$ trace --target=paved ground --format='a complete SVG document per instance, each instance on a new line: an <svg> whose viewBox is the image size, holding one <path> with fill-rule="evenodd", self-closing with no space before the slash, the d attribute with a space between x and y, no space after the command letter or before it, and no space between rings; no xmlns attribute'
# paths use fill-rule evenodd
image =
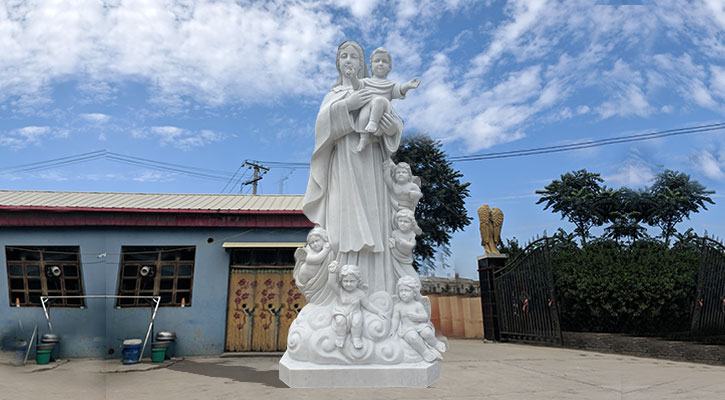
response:
<svg viewBox="0 0 725 400"><path fill-rule="evenodd" d="M0 400L36 399L43 400L63 399L115 400L142 399L166 400L203 399L333 399L466 400L483 399L510 400L583 399L590 400L609 399L704 400L725 398L725 367L603 354L574 350L461 340L450 340L451 347L444 360L441 381L426 389L289 389L277 379L277 357L196 357L162 365L147 363L132 367L120 365L120 361L86 360L74 359L50 369L40 369L31 362L25 367L16 367L0 362Z"/></svg>

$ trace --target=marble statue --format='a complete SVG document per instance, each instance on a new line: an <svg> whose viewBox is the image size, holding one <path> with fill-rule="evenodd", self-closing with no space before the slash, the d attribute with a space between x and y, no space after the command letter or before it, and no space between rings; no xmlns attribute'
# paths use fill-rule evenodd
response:
<svg viewBox="0 0 725 400"><path fill-rule="evenodd" d="M383 165L385 172L384 176L385 182L392 194L394 209L406 208L414 212L418 202L423 196L420 188L421 182L419 177L413 176L411 168L409 164L405 162L394 164L390 161L386 161Z"/></svg>
<svg viewBox="0 0 725 400"><path fill-rule="evenodd" d="M497 247L501 240L500 236L504 217L503 213L500 209L495 207L492 209L486 204L478 208L478 214L480 225L481 244L485 250L485 254L500 254Z"/></svg>
<svg viewBox="0 0 725 400"><path fill-rule="evenodd" d="M322 101L315 125L315 144L310 164L310 173L302 211L316 226L309 232L306 245L295 252L294 281L308 301L291 324L287 339L287 350L280 363L280 379L292 387L408 386L427 387L440 377L440 358L445 349L444 338L436 338L430 319L430 302L420 295L420 280L413 266L413 252L420 229L415 219L415 207L422 196L420 181L405 162L394 164L390 156L398 150L404 124L390 104L391 99L400 98L421 83L416 79L402 85L386 80L391 64L390 54L382 48L373 53L370 64L374 77L369 78L363 48L356 41L346 41L338 47L336 61L338 79Z"/></svg>
<svg viewBox="0 0 725 400"><path fill-rule="evenodd" d="M334 261L328 266L331 277L330 282L339 281L340 285L336 288L338 302L332 312L332 323L336 334L335 345L342 349L346 338L350 333L352 345L356 349L361 349L363 345L362 338L363 318L362 307L374 313L383 319L387 318L386 314L370 302L365 291L367 287L361 280L359 267L352 265L342 266L338 274L339 263Z"/></svg>
<svg viewBox="0 0 725 400"><path fill-rule="evenodd" d="M360 80L353 78L353 86L356 90L362 88L368 88L373 95L372 99L364 106L361 109L359 119L360 125L365 124L364 130L360 132L360 137L358 146L355 151L360 151L370 144L370 138L371 134L377 136L382 134L378 129L378 125L384 112L388 112L392 110L391 99L404 99L407 92L418 87L420 83L419 79L415 78L401 85L391 80L388 80L387 77L392 68L392 57L386 49L381 47L373 51L370 58L370 67L373 75L372 78L364 78Z"/></svg>
<svg viewBox="0 0 725 400"><path fill-rule="evenodd" d="M319 304L329 304L332 300L334 296L334 292L327 287L327 267L333 260L327 232L319 226L314 228L308 233L307 240L307 246L302 248L298 248L295 253L296 264L293 273L295 283L305 297L308 303Z"/></svg>
<svg viewBox="0 0 725 400"><path fill-rule="evenodd" d="M430 321L431 307L429 299L420 293L421 285L420 280L410 276L404 276L399 279L397 297L398 302L394 304L390 336L398 335L414 348L428 363L442 358L442 354L446 349L446 344L435 336L434 328Z"/></svg>

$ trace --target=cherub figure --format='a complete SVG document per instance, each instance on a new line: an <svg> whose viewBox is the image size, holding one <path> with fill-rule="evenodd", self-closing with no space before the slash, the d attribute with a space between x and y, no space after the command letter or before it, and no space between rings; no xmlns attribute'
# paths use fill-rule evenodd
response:
<svg viewBox="0 0 725 400"><path fill-rule="evenodd" d="M359 117L360 125L367 122L364 129L360 134L360 140L356 150L358 153L370 143L370 135L380 136L381 132L378 129L378 123L385 112L392 112L391 99L403 99L409 90L417 88L420 84L420 80L415 78L403 84L399 84L394 81L386 79L392 67L392 58L389 52L385 49L381 47L371 53L370 62L370 66L373 78L353 79L353 88L358 89L365 88L371 92L373 96L371 100L364 106L361 109Z"/></svg>
<svg viewBox="0 0 725 400"><path fill-rule="evenodd" d="M408 163L402 162L395 164L389 159L385 161L383 166L384 170L383 174L385 182L389 189L398 208L406 208L414 211L417 204L423 195L420 189L421 182L419 177L413 176L411 167Z"/></svg>
<svg viewBox="0 0 725 400"><path fill-rule="evenodd" d="M307 236L307 246L296 249L295 256L297 263L294 273L294 277L297 282L305 283L314 276L330 253L330 247L328 235L325 229L318 226L310 231Z"/></svg>
<svg viewBox="0 0 725 400"><path fill-rule="evenodd" d="M401 337L422 356L425 361L432 362L438 359L442 359L442 353L446 351L446 344L440 341L435 335L434 328L430 321L430 300L420 294L421 285L419 280L412 276L403 276L397 281L397 303L393 306L390 337L397 335Z"/></svg>
<svg viewBox="0 0 725 400"><path fill-rule="evenodd" d="M393 224L395 228L389 239L389 246L391 249L391 254L394 268L398 276L407 275L414 272L413 265L413 250L416 244L415 236L422 232L416 223L413 211L403 207L395 214Z"/></svg>
<svg viewBox="0 0 725 400"><path fill-rule="evenodd" d="M333 328L336 334L335 346L342 348L349 332L353 346L356 350L362 348L363 316L362 307L384 319L388 316L368 300L368 296L363 289L367 289L366 285L362 285L360 267L350 264L339 267L338 261L333 261L328 266L330 277L327 282L334 282L337 273L340 285L336 287L339 303L333 310Z"/></svg>
<svg viewBox="0 0 725 400"><path fill-rule="evenodd" d="M331 251L328 234L326 230L320 226L316 226L307 234L307 245L296 250L294 255L296 262L293 272L293 276L296 284L306 298L308 302L319 304L328 303L333 297L331 291L326 287L327 277L327 273L321 266L328 265L334 256Z"/></svg>

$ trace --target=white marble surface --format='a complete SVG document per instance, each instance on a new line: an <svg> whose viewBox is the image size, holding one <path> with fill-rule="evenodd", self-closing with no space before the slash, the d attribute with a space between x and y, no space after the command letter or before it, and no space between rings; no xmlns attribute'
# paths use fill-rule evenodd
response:
<svg viewBox="0 0 725 400"><path fill-rule="evenodd" d="M430 363L422 361L415 363L406 363L395 365L324 365L294 360L286 352L279 363L279 379L292 388L304 388L385 387L400 387L423 388L430 386L440 379L441 373L441 361Z"/></svg>

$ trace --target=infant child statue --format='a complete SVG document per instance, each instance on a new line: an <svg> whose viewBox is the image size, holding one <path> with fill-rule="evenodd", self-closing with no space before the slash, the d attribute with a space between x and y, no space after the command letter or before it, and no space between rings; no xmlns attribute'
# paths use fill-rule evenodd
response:
<svg viewBox="0 0 725 400"><path fill-rule="evenodd" d="M370 142L370 135L373 134L377 136L381 134L378 130L378 124L383 114L392 110L391 99L403 99L409 90L417 88L420 84L420 80L415 78L401 85L392 80L388 80L387 77L392 67L392 58L389 52L385 49L381 47L372 52L370 59L370 65L373 77L359 80L355 77L352 77L353 88L357 90L364 88L368 89L372 93L373 97L366 105L361 108L359 116L359 120L361 124L367 122L363 132L360 133L360 140L356 150L358 152L362 151Z"/></svg>

